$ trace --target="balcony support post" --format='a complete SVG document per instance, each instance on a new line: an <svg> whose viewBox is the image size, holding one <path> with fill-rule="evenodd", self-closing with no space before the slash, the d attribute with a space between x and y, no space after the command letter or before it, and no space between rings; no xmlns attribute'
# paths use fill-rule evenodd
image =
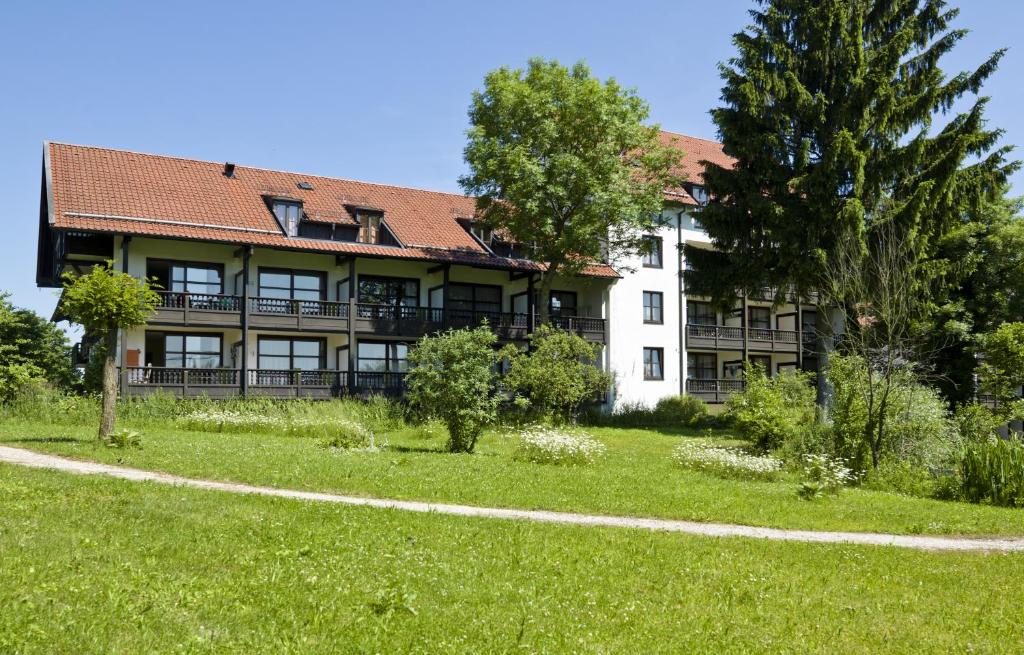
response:
<svg viewBox="0 0 1024 655"><path fill-rule="evenodd" d="M449 298L450 272L450 265L445 265L442 271L443 278L442 281L442 310L443 314L442 321L442 328L446 329L450 327Z"/></svg>
<svg viewBox="0 0 1024 655"><path fill-rule="evenodd" d="M349 316L348 327L348 338L347 361L348 362L347 381L346 385L349 393L354 393L356 378L355 372L357 360L356 359L356 322L357 306L355 296L350 293L348 311Z"/></svg>
<svg viewBox="0 0 1024 655"><path fill-rule="evenodd" d="M250 261L253 247L249 246L244 248L242 252L242 263L241 318L242 343L241 350L240 393L243 398L247 398L249 390L248 368L249 328L249 316L250 312L249 289Z"/></svg>
<svg viewBox="0 0 1024 655"><path fill-rule="evenodd" d="M797 346L797 364L799 372L803 370L803 345L802 308L803 306L802 301L798 295L795 299L796 305Z"/></svg>

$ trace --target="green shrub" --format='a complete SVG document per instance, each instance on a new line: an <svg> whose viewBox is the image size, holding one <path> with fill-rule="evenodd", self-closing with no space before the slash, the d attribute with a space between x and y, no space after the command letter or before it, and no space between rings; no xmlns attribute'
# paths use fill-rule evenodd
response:
<svg viewBox="0 0 1024 655"><path fill-rule="evenodd" d="M927 469L910 461L891 458L886 458L881 464L878 470L867 473L862 484L865 488L923 498L934 497L938 486L938 478Z"/></svg>
<svg viewBox="0 0 1024 655"><path fill-rule="evenodd" d="M810 375L805 373L787 372L781 373L773 378L768 377L760 366L747 364L744 373L746 382L744 390L728 397L726 415L740 431L762 451L778 449L786 440L795 437L803 427L813 423L815 414L815 391L809 383Z"/></svg>
<svg viewBox="0 0 1024 655"><path fill-rule="evenodd" d="M969 443L987 442L999 438L999 430L1007 424L1006 419L987 407L977 403L965 403L957 407L953 415L953 422L963 441Z"/></svg>
<svg viewBox="0 0 1024 655"><path fill-rule="evenodd" d="M0 414L7 418L43 422L58 425L86 425L98 421L100 409L98 397L92 396L84 396L57 390L45 385L29 385L24 388L8 403L0 405Z"/></svg>
<svg viewBox="0 0 1024 655"><path fill-rule="evenodd" d="M708 414L708 408L704 401L694 396L686 395L675 395L665 397L659 400L654 409L654 417L658 424L666 426L678 426L695 427L701 424L706 418Z"/></svg>
<svg viewBox="0 0 1024 655"><path fill-rule="evenodd" d="M334 422L321 444L325 447L343 449L362 449L375 450L386 445L382 443L376 443L373 432L357 422L344 420Z"/></svg>
<svg viewBox="0 0 1024 655"><path fill-rule="evenodd" d="M498 360L494 349L497 339L488 326L484 325L475 329L452 330L422 339L410 352L408 358L411 369L407 376L409 402L424 416L437 418L445 423L449 434L448 449L452 452L472 452L484 428L496 420L498 403L494 367Z"/></svg>
<svg viewBox="0 0 1024 655"><path fill-rule="evenodd" d="M390 432L402 429L405 425L404 409L401 404L389 398L382 396L371 396L364 402L360 403L354 412L363 424L378 433ZM338 401L343 403L360 401Z"/></svg>
<svg viewBox="0 0 1024 655"><path fill-rule="evenodd" d="M502 353L508 361L508 370L501 383L510 392L529 399L534 414L544 419L565 421L576 417L581 406L606 393L611 383L611 376L595 366L598 354L598 347L575 334L543 324L530 337L530 350L525 352L514 346L507 346Z"/></svg>
<svg viewBox="0 0 1024 655"><path fill-rule="evenodd" d="M1024 507L1024 446L1017 439L998 439L989 441L981 441L969 444L965 447L961 463L961 473L963 497L971 502L988 502L996 505L1012 507Z"/></svg>
<svg viewBox="0 0 1024 655"><path fill-rule="evenodd" d="M121 428L101 438L101 442L108 447L121 449L130 448L142 448L142 434L132 430Z"/></svg>

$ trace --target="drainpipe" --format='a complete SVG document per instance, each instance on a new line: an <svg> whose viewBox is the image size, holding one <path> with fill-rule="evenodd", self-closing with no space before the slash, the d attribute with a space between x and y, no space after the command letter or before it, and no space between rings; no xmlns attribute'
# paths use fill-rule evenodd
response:
<svg viewBox="0 0 1024 655"><path fill-rule="evenodd" d="M247 246L242 249L242 308L241 319L242 337L241 360L241 393L243 398L248 397L249 385L248 375L249 365L248 349L249 345L249 314L250 310L249 295L249 281L250 259L252 252L252 246Z"/></svg>
<svg viewBox="0 0 1024 655"><path fill-rule="evenodd" d="M677 213L677 261L678 265L677 280L678 325L679 351L679 394L683 395L685 391L685 342L684 301L683 272L684 260L681 227L682 220L685 210Z"/></svg>

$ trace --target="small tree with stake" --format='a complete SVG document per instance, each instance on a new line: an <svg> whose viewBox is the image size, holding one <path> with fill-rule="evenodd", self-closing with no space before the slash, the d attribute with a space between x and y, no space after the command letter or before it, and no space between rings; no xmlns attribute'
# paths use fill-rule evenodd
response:
<svg viewBox="0 0 1024 655"><path fill-rule="evenodd" d="M645 125L649 112L647 104L631 90L622 88L613 79L601 83L581 61L569 69L555 62L534 58L525 70L501 68L486 75L483 90L474 93L469 113L472 124L464 154L471 172L459 180L465 192L477 197L477 212L485 225L496 228L514 242L533 245L533 258L546 266L540 279L539 308L541 323L548 321L550 289L557 274L574 275L594 261L611 261L642 252L644 233L651 229L663 206L665 189L679 184L673 172L681 156L680 150L660 145L658 127Z"/></svg>
<svg viewBox="0 0 1024 655"><path fill-rule="evenodd" d="M104 347L102 402L102 412L98 435L99 439L107 439L114 429L118 388L116 362L118 331L135 327L145 323L157 304L159 297L145 280L140 280L126 273L114 271L109 261L105 266L96 265L88 274L77 277L69 273L64 275L64 292L61 302L62 313L71 321L80 324L88 333L98 335Z"/></svg>

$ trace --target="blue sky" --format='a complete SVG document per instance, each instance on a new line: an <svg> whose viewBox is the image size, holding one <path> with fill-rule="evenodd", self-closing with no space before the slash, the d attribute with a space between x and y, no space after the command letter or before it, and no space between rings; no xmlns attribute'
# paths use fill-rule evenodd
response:
<svg viewBox="0 0 1024 655"><path fill-rule="evenodd" d="M469 98L487 71L502 65L521 65L532 55L568 62L584 59L597 74L637 88L651 106L653 119L667 129L713 139L716 133L707 113L717 102L720 85L716 65L731 55L730 35L746 25L749 0L600 2L590 1L490 3L437 1L433 2L9 2L0 21L0 89L0 197L4 198L6 235L0 242L0 288L12 292L15 303L50 315L56 292L35 289L34 273L42 141L51 139L442 190L457 191ZM1018 0L962 0L959 24L973 31L946 63L949 72L975 65L1000 46L1012 49L984 92L992 97L989 120L1007 131L1006 143L1024 143L1024 48L1017 48L1024 4ZM1014 179L1019 194L1024 176Z"/></svg>

